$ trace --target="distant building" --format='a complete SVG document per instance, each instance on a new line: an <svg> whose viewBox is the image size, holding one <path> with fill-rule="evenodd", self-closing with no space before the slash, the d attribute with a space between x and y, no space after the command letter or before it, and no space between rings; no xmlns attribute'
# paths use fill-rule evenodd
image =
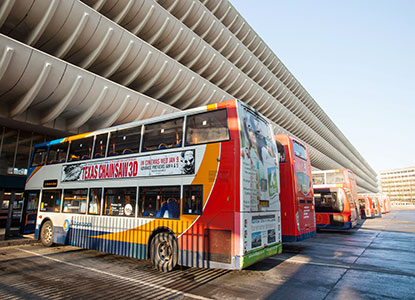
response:
<svg viewBox="0 0 415 300"><path fill-rule="evenodd" d="M404 202L409 202L415 205L415 167L408 167L410 168L396 169L390 170L380 171L380 181L381 189L383 193L388 193L391 201Z"/></svg>

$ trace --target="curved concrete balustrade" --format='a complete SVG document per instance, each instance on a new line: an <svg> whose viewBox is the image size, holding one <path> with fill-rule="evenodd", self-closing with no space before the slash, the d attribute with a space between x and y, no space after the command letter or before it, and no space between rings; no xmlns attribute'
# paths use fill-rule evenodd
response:
<svg viewBox="0 0 415 300"><path fill-rule="evenodd" d="M158 50L81 2L76 0L45 0L36 1L29 7L21 7L19 2L11 9L1 31L11 37L24 42L34 35L38 35L37 40L32 46L53 55L59 53L62 59L80 67L129 87L153 98L157 98L169 104L175 104L179 99L175 95L180 94L180 102L176 103L177 107L184 108L207 104L234 98L232 96L197 74L185 68L178 62ZM54 6L53 15L48 18L48 23L43 25L43 29L40 34L36 25L45 18L40 11L48 11L50 6ZM17 15L26 9L24 20L17 23ZM54 25L55 19L65 20L59 28ZM193 85L183 93L183 89L191 79ZM68 2L72 2L72 6L68 9ZM69 43L65 44L67 40L73 40ZM83 22L83 17L88 20Z"/></svg>
<svg viewBox="0 0 415 300"><path fill-rule="evenodd" d="M366 162L355 155L337 132L331 130L331 121L314 101L311 107L304 101L309 95L264 43L255 39L247 45L228 22L229 11L224 18L213 15L211 9L197 1L109 0L84 0L85 4L77 0L44 0L22 1L4 0L0 5L0 31L8 37L8 45L16 43L27 50L18 50L18 46L1 48L0 67L0 100L7 104L0 112L5 117L53 128L80 132L177 110L238 98L255 107L276 124L296 136L309 146L313 166L320 169L346 167L352 169L361 182L360 187L372 191L377 191L377 183ZM9 38L20 40L23 44L15 42ZM236 25L240 17L235 16ZM245 38L251 38L251 31Z"/></svg>
<svg viewBox="0 0 415 300"><path fill-rule="evenodd" d="M178 109L139 93L37 50L0 34L0 104L0 116L35 125L40 125L62 131L70 131L76 133L83 132L151 117L174 112Z"/></svg>
<svg viewBox="0 0 415 300"><path fill-rule="evenodd" d="M276 75L287 85L300 100L304 102L311 111L322 120L325 124L348 148L358 159L362 161L366 168L370 171L372 175L376 176L376 173L363 158L337 127L317 104L316 102L293 76L289 71L275 55L272 51L240 14L228 0L203 0L202 2L218 19L227 28L243 43L248 46L253 53ZM295 92L296 88L298 92Z"/></svg>
<svg viewBox="0 0 415 300"><path fill-rule="evenodd" d="M188 52L186 58L182 63L217 85L220 84L209 74L209 66L221 66L226 76L232 77L232 73L236 73L233 78L239 79L240 84L237 91L228 90L224 87L226 91L252 105L249 98L244 98L249 91L256 91L251 86L260 86L264 88L271 82L276 88L274 92L275 97L328 142L329 142L355 165L364 168L363 164L350 152L336 136L325 127L321 121L308 110L300 100L269 71L261 63L255 62L261 69L257 72L252 73L256 75L249 78L259 78L254 82L250 81L241 70L236 68L227 60L234 54L243 47L229 43L232 37L227 40L226 46L232 48L231 52L226 58L213 47L203 40L193 46L193 50ZM167 12L161 9L156 2L146 0L136 1L132 4L128 1L105 0L107 1L99 1L100 5L99 10L108 17L113 19L132 32L136 32L139 37L154 45L160 50L175 58L176 53L167 53L172 49L182 54L197 36L188 27L184 27L182 23ZM204 13L192 27L193 30L201 26L202 20L208 19L208 14ZM129 5L140 7L139 12L133 9L131 14L126 13L122 8ZM180 19L184 21L190 19L187 14L193 10L189 9ZM93 7L97 7L97 1L84 1ZM230 81L223 74L220 78L220 83ZM249 49L244 49L242 53L249 53ZM264 109L259 109L265 114L268 112ZM192 2L191 9L197 6ZM140 27L140 31L135 31L136 27ZM169 24L168 31L164 24ZM222 46L222 52L227 48ZM255 57L251 62L259 59ZM266 75L268 79L263 80ZM242 95L235 92L242 92ZM265 74L260 74L261 70ZM264 85L259 84L264 81ZM359 172L357 167L355 172ZM136 18L131 16L135 14Z"/></svg>
<svg viewBox="0 0 415 300"><path fill-rule="evenodd" d="M253 52L240 41L233 34L229 29L230 26L224 26L221 22L222 18L218 19L209 13L206 13L206 9L197 1L187 0L183 0L179 3L172 0L160 0L159 2L163 7L185 23L188 27L194 30L214 48L226 55L227 52L237 53L240 56L225 56L231 61L236 60L244 62L248 61L247 66L252 68L254 76L249 76L255 79L258 84L265 88L269 82L284 82L286 87L290 89L290 96L295 99L296 105L301 105L303 114L296 113L301 119L320 135L324 137L327 142L331 143L350 160L364 170L369 176L373 175L369 169L353 154L335 134L329 130L326 126L303 102L299 101L299 96L306 91L298 84L290 86L290 82L296 82L295 78L288 71L283 64L277 62L274 74L264 66L268 63L260 61L261 55L256 56L255 49ZM262 54L265 49L265 43L260 42ZM116 0L106 0L106 2L115 5ZM284 98L275 97L285 105ZM225 44L218 44L221 39ZM250 31L250 35L254 35L254 31ZM278 91L274 90L273 97ZM163 19L158 15L158 20ZM188 12L192 12L191 17ZM277 78L278 74L283 74ZM240 71L244 72L243 67ZM255 35L252 40L255 41ZM272 50L267 48L268 52ZM152 3L152 7L156 6ZM217 30L212 30L213 27ZM293 95L294 92L299 92Z"/></svg>

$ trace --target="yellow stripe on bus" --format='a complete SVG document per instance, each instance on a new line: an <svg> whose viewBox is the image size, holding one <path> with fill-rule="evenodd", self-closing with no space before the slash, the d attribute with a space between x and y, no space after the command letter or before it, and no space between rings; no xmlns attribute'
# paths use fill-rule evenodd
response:
<svg viewBox="0 0 415 300"><path fill-rule="evenodd" d="M149 237L153 230L161 226L170 228L176 235L179 235L186 231L191 224L195 221L198 216L196 215L182 215L181 220L161 219L156 219L135 228L123 231L112 233L95 236L90 237L109 240L142 244L147 244ZM219 165L220 147L220 143L207 144L206 147L202 162L194 179L191 184L203 184L203 204L204 207L214 185L216 176L212 178L212 174L217 174Z"/></svg>
<svg viewBox="0 0 415 300"><path fill-rule="evenodd" d="M217 104L209 104L211 105L207 105L206 108L208 111L214 110L217 109Z"/></svg>
<svg viewBox="0 0 415 300"><path fill-rule="evenodd" d="M92 134L94 133L92 132L87 132L89 133L78 134L80 135L71 136L66 138L61 142L64 142L76 140L81 139L87 137Z"/></svg>

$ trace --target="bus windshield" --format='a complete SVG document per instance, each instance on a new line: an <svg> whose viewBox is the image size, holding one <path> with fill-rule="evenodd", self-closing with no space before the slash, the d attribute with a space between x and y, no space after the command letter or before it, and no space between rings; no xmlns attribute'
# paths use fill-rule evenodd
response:
<svg viewBox="0 0 415 300"><path fill-rule="evenodd" d="M316 212L322 212L339 213L343 212L344 206L344 197L343 192L339 189L315 189L314 192L315 205Z"/></svg>
<svg viewBox="0 0 415 300"><path fill-rule="evenodd" d="M311 177L302 172L297 172L296 175L299 186L303 194L307 194L310 188L311 183L310 178Z"/></svg>
<svg viewBox="0 0 415 300"><path fill-rule="evenodd" d="M294 141L293 144L294 148L294 152L296 156L303 159L303 160L307 160L307 154L305 148L301 145Z"/></svg>

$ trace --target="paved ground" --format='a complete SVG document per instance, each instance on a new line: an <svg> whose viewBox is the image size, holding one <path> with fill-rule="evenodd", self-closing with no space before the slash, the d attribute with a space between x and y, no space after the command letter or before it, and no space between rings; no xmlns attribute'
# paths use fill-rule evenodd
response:
<svg viewBox="0 0 415 300"><path fill-rule="evenodd" d="M285 245L283 254L269 258L242 271L211 270L191 268L180 268L168 274L163 274L153 270L148 262L67 246L44 248L38 244L12 246L0 248L0 299L178 299L352 299L415 299L415 210L395 210L381 218L366 220L360 227L347 233L337 232L321 232L315 237L302 242Z"/></svg>

